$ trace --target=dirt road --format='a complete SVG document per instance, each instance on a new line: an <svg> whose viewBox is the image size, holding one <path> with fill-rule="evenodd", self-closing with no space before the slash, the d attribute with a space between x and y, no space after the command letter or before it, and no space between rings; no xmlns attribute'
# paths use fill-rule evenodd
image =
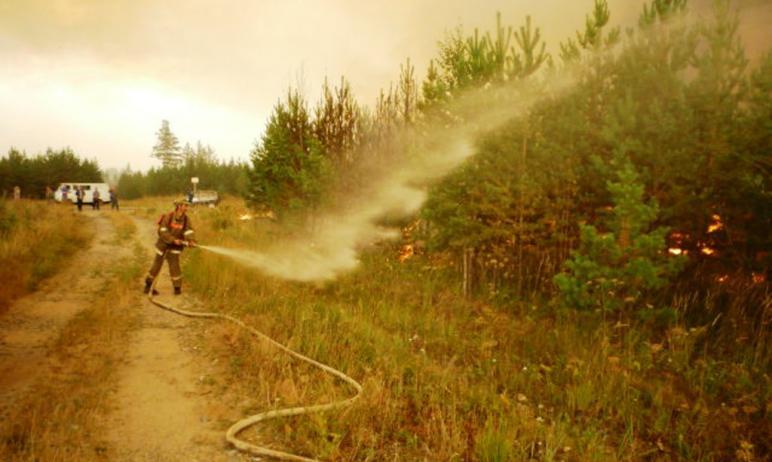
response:
<svg viewBox="0 0 772 462"><path fill-rule="evenodd" d="M116 460L135 461L228 461L245 460L225 447L223 432L212 418L210 411L217 403L212 403L211 390L206 379L211 371L204 369L205 360L190 331L196 329L195 322L160 309L143 297L141 307L141 324L128 350L127 364L119 374L119 387L116 393L116 425L112 427L110 439L116 449ZM180 307L188 307L194 302L189 295L173 296L166 266L156 286L161 293L158 297ZM147 251L149 267L155 239L155 227L149 222L137 219L138 235Z"/></svg>
<svg viewBox="0 0 772 462"><path fill-rule="evenodd" d="M125 328L131 330L120 360L105 383L88 383L88 387L108 387L109 402L104 406L88 411L98 414L99 430L84 436L95 448L93 460L165 462L170 461L243 461L252 459L227 447L223 435L228 423L237 417L223 405L223 401L232 401L211 387L216 370L198 344L196 332L203 328L199 323L159 309L143 297L133 299L134 306L117 306L113 308L137 310L137 322ZM114 226L104 213L86 214L97 235L90 246L77 255L65 269L41 285L38 291L19 300L0 318L0 424L11 415L20 415L9 412L40 384L53 379L62 367L50 361L52 346L64 328L81 312L95 302L101 286L117 283L104 269L121 259L130 258L132 248L139 243L145 251L149 267L155 235L154 226L150 221L134 218L137 230L128 243L114 238ZM177 306L189 308L197 302L188 295L174 298L166 267L157 286L163 299L168 299ZM141 290L141 280L135 278L136 290ZM41 416L49 422L55 416ZM60 460L69 460L65 454Z"/></svg>

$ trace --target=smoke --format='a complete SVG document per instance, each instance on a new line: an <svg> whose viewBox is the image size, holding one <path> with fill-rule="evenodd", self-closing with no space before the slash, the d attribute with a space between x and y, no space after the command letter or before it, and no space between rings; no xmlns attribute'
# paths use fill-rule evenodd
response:
<svg viewBox="0 0 772 462"><path fill-rule="evenodd" d="M475 153L475 141L482 135L521 115L538 100L567 87L571 80L564 77L553 77L538 84L521 82L475 90L454 98L437 119L443 121L431 124L426 119L397 134L389 154L371 153L373 158L381 159L376 168L370 168L365 187L353 194L349 193L345 202L339 209L320 214L314 219L312 230L292 238L284 239L258 252L245 249L235 250L209 246L200 246L206 250L229 257L245 265L279 278L298 281L320 281L331 280L357 267L359 250L378 241L399 237L399 229L386 227L378 223L385 217L406 217L417 212L426 200L426 190L431 181L444 176Z"/></svg>

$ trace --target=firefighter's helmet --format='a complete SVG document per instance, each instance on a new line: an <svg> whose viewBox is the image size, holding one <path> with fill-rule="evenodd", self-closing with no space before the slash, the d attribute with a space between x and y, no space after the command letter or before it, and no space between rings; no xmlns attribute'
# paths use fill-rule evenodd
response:
<svg viewBox="0 0 772 462"><path fill-rule="evenodd" d="M189 203L186 198L179 198L175 200L174 201L174 205L175 207L179 207L181 205L189 205Z"/></svg>

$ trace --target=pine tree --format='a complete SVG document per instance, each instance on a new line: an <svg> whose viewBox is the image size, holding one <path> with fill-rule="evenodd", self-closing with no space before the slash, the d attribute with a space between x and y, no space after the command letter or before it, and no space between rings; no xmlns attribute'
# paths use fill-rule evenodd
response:
<svg viewBox="0 0 772 462"><path fill-rule="evenodd" d="M156 134L158 138L157 144L153 147L152 156L161 160L164 167L178 167L183 161L183 155L180 149L178 139L171 131L167 120L162 120L161 128Z"/></svg>
<svg viewBox="0 0 772 462"><path fill-rule="evenodd" d="M305 101L298 91L289 91L286 103L279 101L271 116L261 141L251 153L250 185L247 200L255 208L270 208L280 217L314 208L321 203L326 182L330 174L330 165L324 154L321 144L313 135L312 125Z"/></svg>
<svg viewBox="0 0 772 462"><path fill-rule="evenodd" d="M772 279L772 216L769 212L772 208L772 160L770 154L772 143L772 51L768 51L761 61L758 68L751 76L748 94L748 104L744 116L738 120L734 143L738 148L722 165L725 173L720 182L720 189L724 194L721 213L722 220L731 226L726 226L727 239L733 244L730 249L743 266L761 274L765 274L768 281Z"/></svg>
<svg viewBox="0 0 772 462"><path fill-rule="evenodd" d="M188 163L193 161L195 157L195 152L191 146L187 141L182 149L181 154L185 162Z"/></svg>
<svg viewBox="0 0 772 462"><path fill-rule="evenodd" d="M565 63L570 63L579 59L582 55L582 51L597 51L614 46L620 40L620 30L618 27L609 29L607 32L605 28L608 24L610 18L610 14L606 0L595 0L594 7L591 15L588 15L585 20L585 28L583 32L576 31L576 40L569 38L565 42L560 44L560 54L561 60Z"/></svg>
<svg viewBox="0 0 772 462"><path fill-rule="evenodd" d="M518 278L518 292L522 293L525 258L532 259L527 248L534 240L539 217L534 214L534 208L545 198L541 190L534 185L534 175L553 171L551 166L529 169L529 130L523 121L514 121L474 145L478 153L456 171L431 187L422 215L432 225L428 243L432 248L452 251L455 256L463 259L467 283L489 277L491 282ZM477 32L466 38L458 31L440 43L440 56L437 67L432 63L423 87L428 122L451 126L464 118L464 114L451 114L446 102L459 92L476 87L481 92L492 91L485 84L519 80L523 82L548 60L538 28L533 28L529 17L515 34L512 27L503 27L502 22L498 14L494 34ZM534 287L539 275L531 275ZM499 97L509 97L506 93L499 92ZM473 289L474 284L469 284L465 290Z"/></svg>
<svg viewBox="0 0 772 462"><path fill-rule="evenodd" d="M418 95L417 84L415 78L414 67L408 58L405 64L400 66L400 73L398 91L400 106L400 113L402 121L407 125L411 124L415 121L418 105Z"/></svg>
<svg viewBox="0 0 772 462"><path fill-rule="evenodd" d="M197 141L195 150L193 154L197 164L202 165L215 165L217 162L217 157L215 152L213 148L209 145L204 145L200 140Z"/></svg>
<svg viewBox="0 0 772 462"><path fill-rule="evenodd" d="M626 305L630 307L642 307L647 301L647 292L662 287L679 268L682 262L679 258L669 257L665 251L667 227L651 227L659 212L656 202L645 202L644 197L644 188L634 167L627 159L619 161L615 180L606 183L613 202L611 213L606 222L606 232L590 224L580 225L580 246L565 263L565 271L555 276L554 280L567 306L579 309L600 309L604 311L619 310Z"/></svg>
<svg viewBox="0 0 772 462"><path fill-rule="evenodd" d="M423 98L419 108L424 112L435 104L439 104L447 100L449 93L449 88L441 74L434 60L431 60L427 71L427 75L422 84L422 94Z"/></svg>
<svg viewBox="0 0 772 462"><path fill-rule="evenodd" d="M326 79L322 88L322 97L314 111L315 115L313 123L313 134L321 143L325 150L327 156L337 168L341 168L352 161L352 152L359 142L361 135L361 110L354 97L349 83L342 77L338 88L331 89Z"/></svg>

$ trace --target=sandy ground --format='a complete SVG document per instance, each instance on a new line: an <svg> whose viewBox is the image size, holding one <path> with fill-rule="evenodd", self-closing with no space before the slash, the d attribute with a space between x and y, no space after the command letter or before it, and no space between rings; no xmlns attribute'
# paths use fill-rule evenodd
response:
<svg viewBox="0 0 772 462"><path fill-rule="evenodd" d="M199 345L198 339L206 321L191 320L160 309L143 297L140 306L140 324L132 334L124 359L117 369L111 409L104 416L104 429L110 460L139 462L196 461L230 462L260 460L237 452L225 444L224 429L240 416L229 404L238 398L226 396L212 385L218 372ZM0 319L0 421L16 400L38 380L44 380L56 366L47 362L47 351L61 329L72 317L91 303L104 279L101 270L117 258L130 256L133 243L116 244L117 240L101 237L113 235L113 226L109 219L97 212L83 212L89 216L97 234L91 245L75 256L67 268L42 284L36 292L18 300ZM173 297L167 266L163 267L158 284L159 298L181 308L189 309L202 306L188 294ZM147 266L151 263L156 228L150 220L135 219L138 231L135 237L147 251ZM137 281L137 291L141 290L142 281Z"/></svg>
<svg viewBox="0 0 772 462"><path fill-rule="evenodd" d="M119 373L119 385L115 395L115 411L112 416L115 420L108 437L115 449L116 460L157 462L176 461L233 461L252 460L227 446L218 411L222 408L218 403L222 396L215 396L210 385L211 369L205 366L206 359L195 339L195 333L205 321L192 320L161 309L143 297L141 309L141 324L129 347L125 366ZM183 309L190 309L200 305L188 294L174 296L168 269L165 265L159 276L157 287L160 300ZM135 219L137 234L148 254L147 266L150 266L156 236L155 227L150 221Z"/></svg>

